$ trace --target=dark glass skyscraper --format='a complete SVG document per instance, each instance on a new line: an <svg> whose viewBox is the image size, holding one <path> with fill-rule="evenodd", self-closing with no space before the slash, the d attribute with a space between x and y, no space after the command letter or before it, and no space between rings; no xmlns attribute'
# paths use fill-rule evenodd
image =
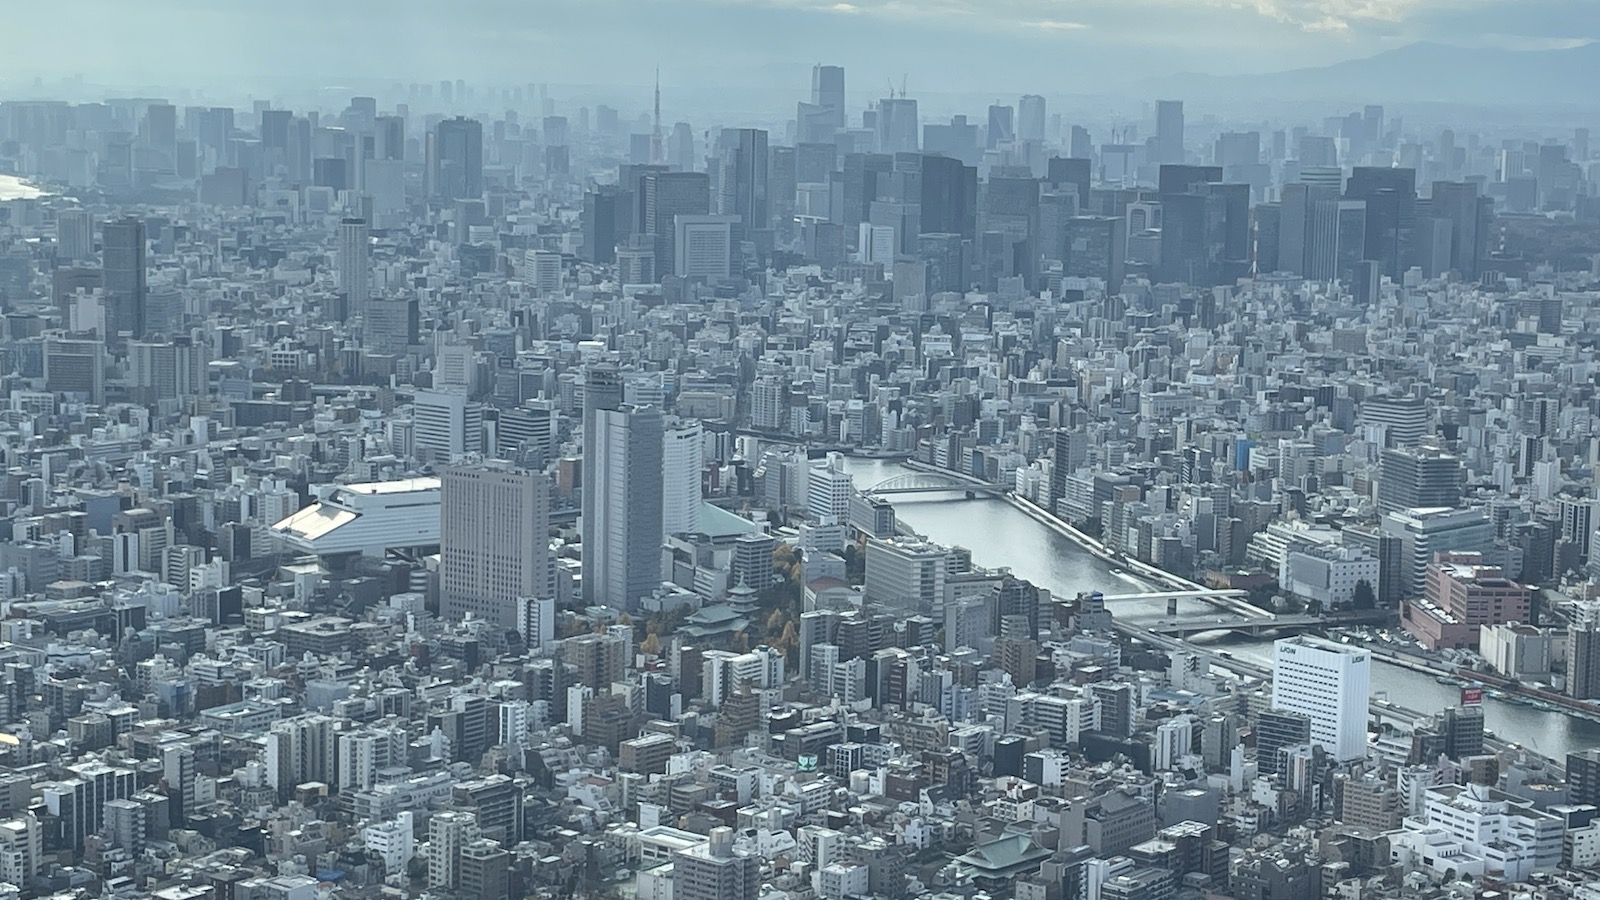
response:
<svg viewBox="0 0 1600 900"><path fill-rule="evenodd" d="M1416 171L1409 168L1355 167L1346 186L1346 197L1351 200L1364 201L1366 210L1364 258L1380 263L1380 273L1397 280L1408 266L1413 256L1416 233Z"/></svg>
<svg viewBox="0 0 1600 900"><path fill-rule="evenodd" d="M1126 250L1126 221L1119 217L1091 216L1078 216L1067 222L1065 275L1101 279L1105 281L1107 293L1114 294L1120 292L1125 272Z"/></svg>
<svg viewBox="0 0 1600 900"><path fill-rule="evenodd" d="M709 177L704 173L682 172L648 174L641 182L643 194L641 232L653 235L657 274L672 274L675 257L675 220L677 215L706 215L710 208Z"/></svg>
<svg viewBox="0 0 1600 900"><path fill-rule="evenodd" d="M737 215L742 219L735 227L735 239L739 240L752 231L770 228L770 211L768 195L769 168L768 132L757 129L723 129L719 143L720 167L718 183L717 212L721 215Z"/></svg>
<svg viewBox="0 0 1600 900"><path fill-rule="evenodd" d="M432 195L443 200L480 197L483 191L483 144L482 125L478 120L459 117L439 122L434 134L429 162Z"/></svg>
<svg viewBox="0 0 1600 900"><path fill-rule="evenodd" d="M1015 129L1014 109L1010 106L996 105L991 105L988 110L988 125L986 135L986 148L991 150L1002 144L1014 141L1016 136Z"/></svg>
<svg viewBox="0 0 1600 900"><path fill-rule="evenodd" d="M921 162L920 204L921 208L920 229L925 233L952 233L971 241L976 236L977 169L962 165L961 160L940 156L923 156Z"/></svg>
<svg viewBox="0 0 1600 900"><path fill-rule="evenodd" d="M1432 217L1449 221L1451 234L1450 266L1468 280L1476 280L1481 273L1487 250L1488 233L1492 216L1493 200L1482 196L1478 182L1434 182L1430 204Z"/></svg>
<svg viewBox="0 0 1600 900"><path fill-rule="evenodd" d="M108 344L120 342L120 335L125 332L134 340L142 339L145 331L146 277L146 238L144 222L130 216L114 222L106 223L103 230L103 269L106 321L105 339Z"/></svg>
<svg viewBox="0 0 1600 900"><path fill-rule="evenodd" d="M1053 157L1047 161L1046 183L1055 189L1071 185L1077 191L1079 211L1084 211L1089 208L1093 160L1086 158L1069 158Z"/></svg>
<svg viewBox="0 0 1600 900"><path fill-rule="evenodd" d="M1157 127L1156 144L1159 158L1157 162L1165 165L1180 164L1184 161L1185 119L1183 101L1157 101Z"/></svg>
<svg viewBox="0 0 1600 900"><path fill-rule="evenodd" d="M586 261L597 263L610 263L615 261L615 250L619 235L619 226L626 217L626 206L633 195L611 185L602 185L597 190L585 193L582 217L583 242L579 255Z"/></svg>

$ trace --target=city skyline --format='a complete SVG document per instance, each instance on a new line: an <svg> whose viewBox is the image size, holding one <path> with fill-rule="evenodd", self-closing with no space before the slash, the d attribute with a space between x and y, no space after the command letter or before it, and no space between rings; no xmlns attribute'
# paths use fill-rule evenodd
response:
<svg viewBox="0 0 1600 900"><path fill-rule="evenodd" d="M599 48L618 58L654 60L663 66L669 87L689 92L720 86L736 96L753 85L728 86L723 75L733 66L776 81L823 55L860 73L857 90L910 75L915 90L930 94L1039 89L1083 95L1125 96L1149 89L1153 80L1188 73L1222 76L1285 71L1355 61L1420 43L1520 51L1551 51L1584 47L1600 37L1600 8L1574 0L1485 0L1464 4L1424 0L1380 4L1355 0L1254 0L1248 3L1178 0L943 2L917 5L881 0L854 3L805 0L695 0L670 4L641 0L605 0L609 26L599 34L585 29L596 4L587 0L547 0L533 19L503 0L482 2L477 17L462 17L420 4L385 5L381 13L360 1L318 6L300 0L265 11L203 11L167 0L133 5L69 0L85 25L72 56L46 55L44 41L14 40L0 69L0 85L25 90L34 80L84 77L90 84L159 86L244 95L267 85L298 91L335 87L345 78L371 85L416 78L461 78L482 83L517 84L525 81L648 87L648 66L630 78L612 65L595 65ZM16 35L46 34L63 6L15 9L8 16ZM181 48L171 42L190 32L206 33L209 40ZM314 15L322 27L308 30L291 25L299 14ZM354 30L368 36L355 44L334 37ZM955 67L928 64L941 56L960 61ZM406 47L403 65L388 49Z"/></svg>

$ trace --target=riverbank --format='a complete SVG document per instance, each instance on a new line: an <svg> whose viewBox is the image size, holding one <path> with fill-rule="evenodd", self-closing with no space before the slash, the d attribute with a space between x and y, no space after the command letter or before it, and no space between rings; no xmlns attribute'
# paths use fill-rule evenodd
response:
<svg viewBox="0 0 1600 900"><path fill-rule="evenodd" d="M1112 568L1129 569L1122 561L1091 553L1086 542L988 491L968 500L955 488L952 493L895 496L894 503L900 525L939 543L968 548L976 564L991 568L1006 568L1063 598L1097 590L1108 595L1138 591L1144 579L1129 571L1113 574ZM1484 694L1485 728L1559 762L1570 752L1600 745L1600 724L1575 714L1557 715L1514 700L1507 695ZM1432 714L1460 702L1460 686L1446 683L1414 666L1397 665L1385 655L1373 655L1372 695L1392 698L1418 714ZM1269 637L1215 631L1172 644L1179 652L1196 652L1211 660L1213 666L1247 677L1270 676L1272 643ZM1115 611L1117 622L1150 647L1161 643L1137 633L1172 618L1163 600L1151 599L1120 601ZM913 470L924 470L959 479L961 474L882 460L847 458L844 464L860 486L870 486ZM1211 607L1197 599L1179 599L1179 617L1206 616ZM1403 716L1391 705L1374 704L1388 722Z"/></svg>

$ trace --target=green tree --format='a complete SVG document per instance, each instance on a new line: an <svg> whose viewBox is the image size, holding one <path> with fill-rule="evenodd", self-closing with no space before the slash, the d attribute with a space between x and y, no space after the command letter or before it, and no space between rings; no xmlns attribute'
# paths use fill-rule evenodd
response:
<svg viewBox="0 0 1600 900"><path fill-rule="evenodd" d="M1353 595L1353 608L1360 610L1370 610L1376 608L1377 600L1373 587L1368 580L1362 579L1356 583Z"/></svg>
<svg viewBox="0 0 1600 900"><path fill-rule="evenodd" d="M1279 588L1276 582L1269 582L1250 589L1248 593L1248 601L1259 608L1270 611L1274 609L1273 600Z"/></svg>

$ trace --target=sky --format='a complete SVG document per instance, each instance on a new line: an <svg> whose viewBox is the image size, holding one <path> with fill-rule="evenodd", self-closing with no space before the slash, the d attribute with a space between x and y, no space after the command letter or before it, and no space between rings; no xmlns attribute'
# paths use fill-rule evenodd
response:
<svg viewBox="0 0 1600 900"><path fill-rule="evenodd" d="M668 87L738 91L771 84L790 94L816 61L846 65L852 91L876 96L903 78L916 96L920 92L1022 92L1099 95L1134 91L1146 79L1190 72L1218 75L1274 71L1361 58L1417 41L1533 49L1575 46L1600 38L1600 0L425 0L62 0L16 5L6 13L0 84L7 87L80 75L93 84L184 86L215 92L267 84L387 83L462 78L474 83L645 85L658 63Z"/></svg>

